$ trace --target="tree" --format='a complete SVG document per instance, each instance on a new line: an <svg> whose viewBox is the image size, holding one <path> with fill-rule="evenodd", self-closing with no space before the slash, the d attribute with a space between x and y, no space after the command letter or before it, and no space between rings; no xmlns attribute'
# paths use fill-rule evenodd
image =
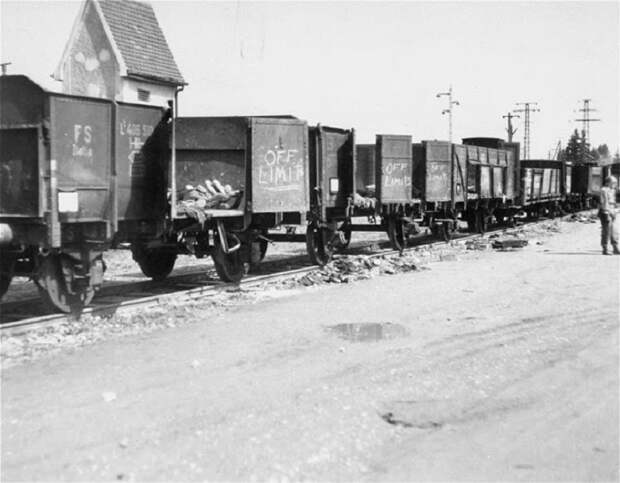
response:
<svg viewBox="0 0 620 483"><path fill-rule="evenodd" d="M607 145L606 144L602 144L597 147L596 151L597 151L600 158L608 158L610 155L610 151Z"/></svg>
<svg viewBox="0 0 620 483"><path fill-rule="evenodd" d="M580 162L583 157L583 140L579 133L577 129L575 129L570 138L567 144L565 149L563 150L561 159L570 162Z"/></svg>

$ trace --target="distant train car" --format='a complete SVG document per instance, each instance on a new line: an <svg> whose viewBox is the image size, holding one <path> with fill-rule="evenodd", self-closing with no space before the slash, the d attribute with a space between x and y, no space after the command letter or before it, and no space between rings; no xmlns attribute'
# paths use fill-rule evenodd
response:
<svg viewBox="0 0 620 483"><path fill-rule="evenodd" d="M409 233L416 229L413 219L420 201L415 199L412 188L413 165L411 135L378 134L374 145L357 145L354 161L354 183L348 220L344 227L348 231L386 231L393 249L401 250L406 246ZM353 223L353 217L367 217L369 224Z"/></svg>
<svg viewBox="0 0 620 483"><path fill-rule="evenodd" d="M373 232L381 231L386 232L393 248L402 249L405 244L415 201L411 189L411 137L404 135L377 135L375 144L355 145L355 131L318 125L310 128L310 184L309 188L311 205L306 233L307 250L312 261L320 265L327 263L335 251L346 247L351 239L351 233L356 231ZM356 222L358 218L367 218L367 223Z"/></svg>
<svg viewBox="0 0 620 483"><path fill-rule="evenodd" d="M442 141L424 141L413 146L414 166L414 174L413 179L414 195L422 199L422 226L428 226L435 235L448 240L457 229L459 218L467 221L470 231L484 231L490 218L498 208L511 206L514 198L514 180L513 169L514 157L511 151L491 148L474 144L483 138L475 138L460 145Z"/></svg>
<svg viewBox="0 0 620 483"><path fill-rule="evenodd" d="M534 218L543 215L557 216L561 213L563 201L570 192L571 188L567 181L566 170L571 168L561 161L553 160L530 160L521 160L521 188L518 202L523 211L529 216Z"/></svg>
<svg viewBox="0 0 620 483"><path fill-rule="evenodd" d="M571 196L571 203L575 209L588 209L597 206L603 181L603 169L601 166L589 163L575 163L572 165Z"/></svg>
<svg viewBox="0 0 620 483"><path fill-rule="evenodd" d="M520 190L520 167L519 144L506 142L500 138L476 137L463 139L463 144L467 148L460 148L464 156L467 151L467 189L468 199L471 198L464 216L471 231L484 232L493 216L500 222L511 223L516 212L515 208Z"/></svg>

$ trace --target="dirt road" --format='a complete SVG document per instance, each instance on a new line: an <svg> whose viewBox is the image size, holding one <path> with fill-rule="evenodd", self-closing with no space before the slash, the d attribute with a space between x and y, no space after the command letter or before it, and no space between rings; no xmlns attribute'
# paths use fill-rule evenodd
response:
<svg viewBox="0 0 620 483"><path fill-rule="evenodd" d="M172 329L114 339L4 369L2 375L2 480L314 480L619 480L619 346L618 333L620 257L601 257L597 244L598 224L562 223L562 232L515 252L483 252L431 265L429 270L372 279L348 285L314 287L282 293L282 297L236 307L215 315L206 308L190 315L196 322Z"/></svg>

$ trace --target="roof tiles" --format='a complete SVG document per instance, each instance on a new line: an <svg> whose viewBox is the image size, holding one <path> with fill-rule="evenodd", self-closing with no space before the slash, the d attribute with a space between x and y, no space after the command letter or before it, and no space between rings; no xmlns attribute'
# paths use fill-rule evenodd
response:
<svg viewBox="0 0 620 483"><path fill-rule="evenodd" d="M178 68L152 8L149 4L133 0L96 0L99 4L105 20L109 26L116 44L123 58L128 74L153 79L179 84L184 84L185 82Z"/></svg>

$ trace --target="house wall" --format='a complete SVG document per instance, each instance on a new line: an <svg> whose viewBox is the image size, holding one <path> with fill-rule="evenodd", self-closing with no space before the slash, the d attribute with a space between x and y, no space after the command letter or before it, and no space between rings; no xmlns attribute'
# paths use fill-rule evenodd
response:
<svg viewBox="0 0 620 483"><path fill-rule="evenodd" d="M63 75L63 92L71 94L114 99L120 90L119 74L120 69L93 3L89 1L86 6L85 11L62 69Z"/></svg>
<svg viewBox="0 0 620 483"><path fill-rule="evenodd" d="M168 101L174 99L175 87L165 86L158 84L152 84L147 82L143 82L127 78L123 78L121 81L121 92L118 100L126 102L142 104L155 105L164 107L168 107ZM147 102L143 102L138 99L138 89L142 89L150 92L150 100Z"/></svg>

